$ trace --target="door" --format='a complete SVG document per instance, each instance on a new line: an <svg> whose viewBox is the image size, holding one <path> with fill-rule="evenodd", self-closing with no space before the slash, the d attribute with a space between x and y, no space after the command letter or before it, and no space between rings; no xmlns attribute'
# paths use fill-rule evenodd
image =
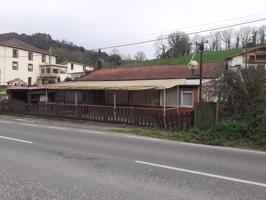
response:
<svg viewBox="0 0 266 200"><path fill-rule="evenodd" d="M28 77L28 84L29 86L32 85L32 77Z"/></svg>

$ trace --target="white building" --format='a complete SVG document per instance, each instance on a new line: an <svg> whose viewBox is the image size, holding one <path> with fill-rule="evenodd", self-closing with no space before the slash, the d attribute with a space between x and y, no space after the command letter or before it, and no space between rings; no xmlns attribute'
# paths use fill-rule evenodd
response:
<svg viewBox="0 0 266 200"><path fill-rule="evenodd" d="M64 81L67 77L73 80L78 79L82 76L89 72L93 71L94 68L90 66L84 64L71 61L65 61L59 65L63 65L67 67L66 72L65 74L61 74L60 77L61 81Z"/></svg>
<svg viewBox="0 0 266 200"><path fill-rule="evenodd" d="M226 59L225 63L228 68L233 70L237 70L241 68L251 67L256 68L265 68L266 70L266 45L260 45L258 46L246 49L244 49L242 53L235 55L232 56Z"/></svg>
<svg viewBox="0 0 266 200"><path fill-rule="evenodd" d="M56 56L52 55L48 52L37 48L31 45L19 40L15 39L9 39L11 40L0 41L0 85L7 85L8 82L14 84L24 82L28 85L33 85L37 83L37 80L42 80L40 66L44 65L48 66L49 65L56 65ZM49 69L52 71L54 69Z"/></svg>

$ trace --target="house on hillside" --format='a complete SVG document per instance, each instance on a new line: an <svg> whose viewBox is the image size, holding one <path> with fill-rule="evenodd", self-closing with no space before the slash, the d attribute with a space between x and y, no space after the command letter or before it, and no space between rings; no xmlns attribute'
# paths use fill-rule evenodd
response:
<svg viewBox="0 0 266 200"><path fill-rule="evenodd" d="M5 86L11 82L12 84L20 79L20 82L25 82L28 86L35 85L39 81L50 83L53 82L57 82L58 75L62 69L66 66L56 65L56 55L53 54L47 51L42 50L22 41L15 39L11 39L9 40L0 41L0 85Z"/></svg>
<svg viewBox="0 0 266 200"><path fill-rule="evenodd" d="M195 103L199 101L199 81L198 76L193 75L186 65L170 65L166 66L136 67L123 67L99 69L83 77L79 81L44 85L40 87L35 87L27 88L19 87L9 88L9 96L11 100L18 100L30 103L38 103L43 99L47 99L49 103L83 105L97 105L103 107L113 107L114 109L121 107L149 109L149 113L156 112L160 112L164 114L175 112L189 112L193 111ZM218 69L221 63L210 63L204 64L203 71L203 75L204 81L209 81L218 77ZM48 98L43 98L45 94ZM195 74L200 73L196 70Z"/></svg>
<svg viewBox="0 0 266 200"><path fill-rule="evenodd" d="M62 81L63 81L67 78L69 78L73 80L76 80L88 73L93 71L95 69L91 66L88 66L88 65L76 62L70 61L65 61L60 65L64 65L68 68L66 68L66 73L60 75L61 82Z"/></svg>
<svg viewBox="0 0 266 200"><path fill-rule="evenodd" d="M266 45L260 45L255 47L244 49L241 53L228 57L225 61L225 65L227 69L235 70L249 67L266 69Z"/></svg>

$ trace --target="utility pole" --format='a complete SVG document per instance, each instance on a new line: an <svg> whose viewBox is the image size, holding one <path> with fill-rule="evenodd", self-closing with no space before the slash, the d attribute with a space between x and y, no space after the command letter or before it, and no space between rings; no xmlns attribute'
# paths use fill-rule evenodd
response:
<svg viewBox="0 0 266 200"><path fill-rule="evenodd" d="M204 44L205 43L201 42L199 47L200 53L200 87L199 100L201 104L202 101L202 87L203 71L203 60L204 48Z"/></svg>
<svg viewBox="0 0 266 200"><path fill-rule="evenodd" d="M97 64L99 70L102 66L101 55L101 49L99 49L98 51L98 55Z"/></svg>

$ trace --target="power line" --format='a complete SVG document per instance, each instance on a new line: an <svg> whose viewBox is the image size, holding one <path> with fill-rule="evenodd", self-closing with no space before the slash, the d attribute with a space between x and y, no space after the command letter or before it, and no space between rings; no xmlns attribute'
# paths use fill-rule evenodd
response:
<svg viewBox="0 0 266 200"><path fill-rule="evenodd" d="M177 29L167 30L163 30L159 32L147 34L145 35L140 35L133 37L127 38L123 38L130 41L138 39L147 39L157 35L157 36L160 34L172 32L176 30L182 30L194 28L196 27L199 28L204 27L208 25L217 24L217 23L226 22L239 23L242 21L244 21L248 19L246 18L256 17L254 16L264 15L259 17L265 17L266 12L263 13L259 13L250 15L243 16L241 17L229 18L221 20L212 21L207 23L200 24L192 26L188 26L180 27ZM102 42L99 44L98 45L114 45L111 43L118 43L122 41L120 40L119 42L116 38L116 40L110 40ZM97 43L93 43L96 45L98 44ZM240 21L238 20L243 19ZM192 31L194 29L190 30ZM237 20L239 21L236 21Z"/></svg>
<svg viewBox="0 0 266 200"><path fill-rule="evenodd" d="M214 31L232 27L244 25L253 23L257 22L264 21L266 20L266 18L262 18L260 19L254 20L238 23L233 24L229 25L222 26L220 27L207 29L199 31L192 32L190 33L177 35L180 37L197 34L201 33ZM101 49L101 50L106 49L110 49L123 47L136 45L148 43L154 42L159 40L163 40L176 37L177 36L172 37L168 37L170 36L158 39L154 39L137 42L121 44L122 45L116 45L104 47L92 49L88 50L91 51L95 51Z"/></svg>

